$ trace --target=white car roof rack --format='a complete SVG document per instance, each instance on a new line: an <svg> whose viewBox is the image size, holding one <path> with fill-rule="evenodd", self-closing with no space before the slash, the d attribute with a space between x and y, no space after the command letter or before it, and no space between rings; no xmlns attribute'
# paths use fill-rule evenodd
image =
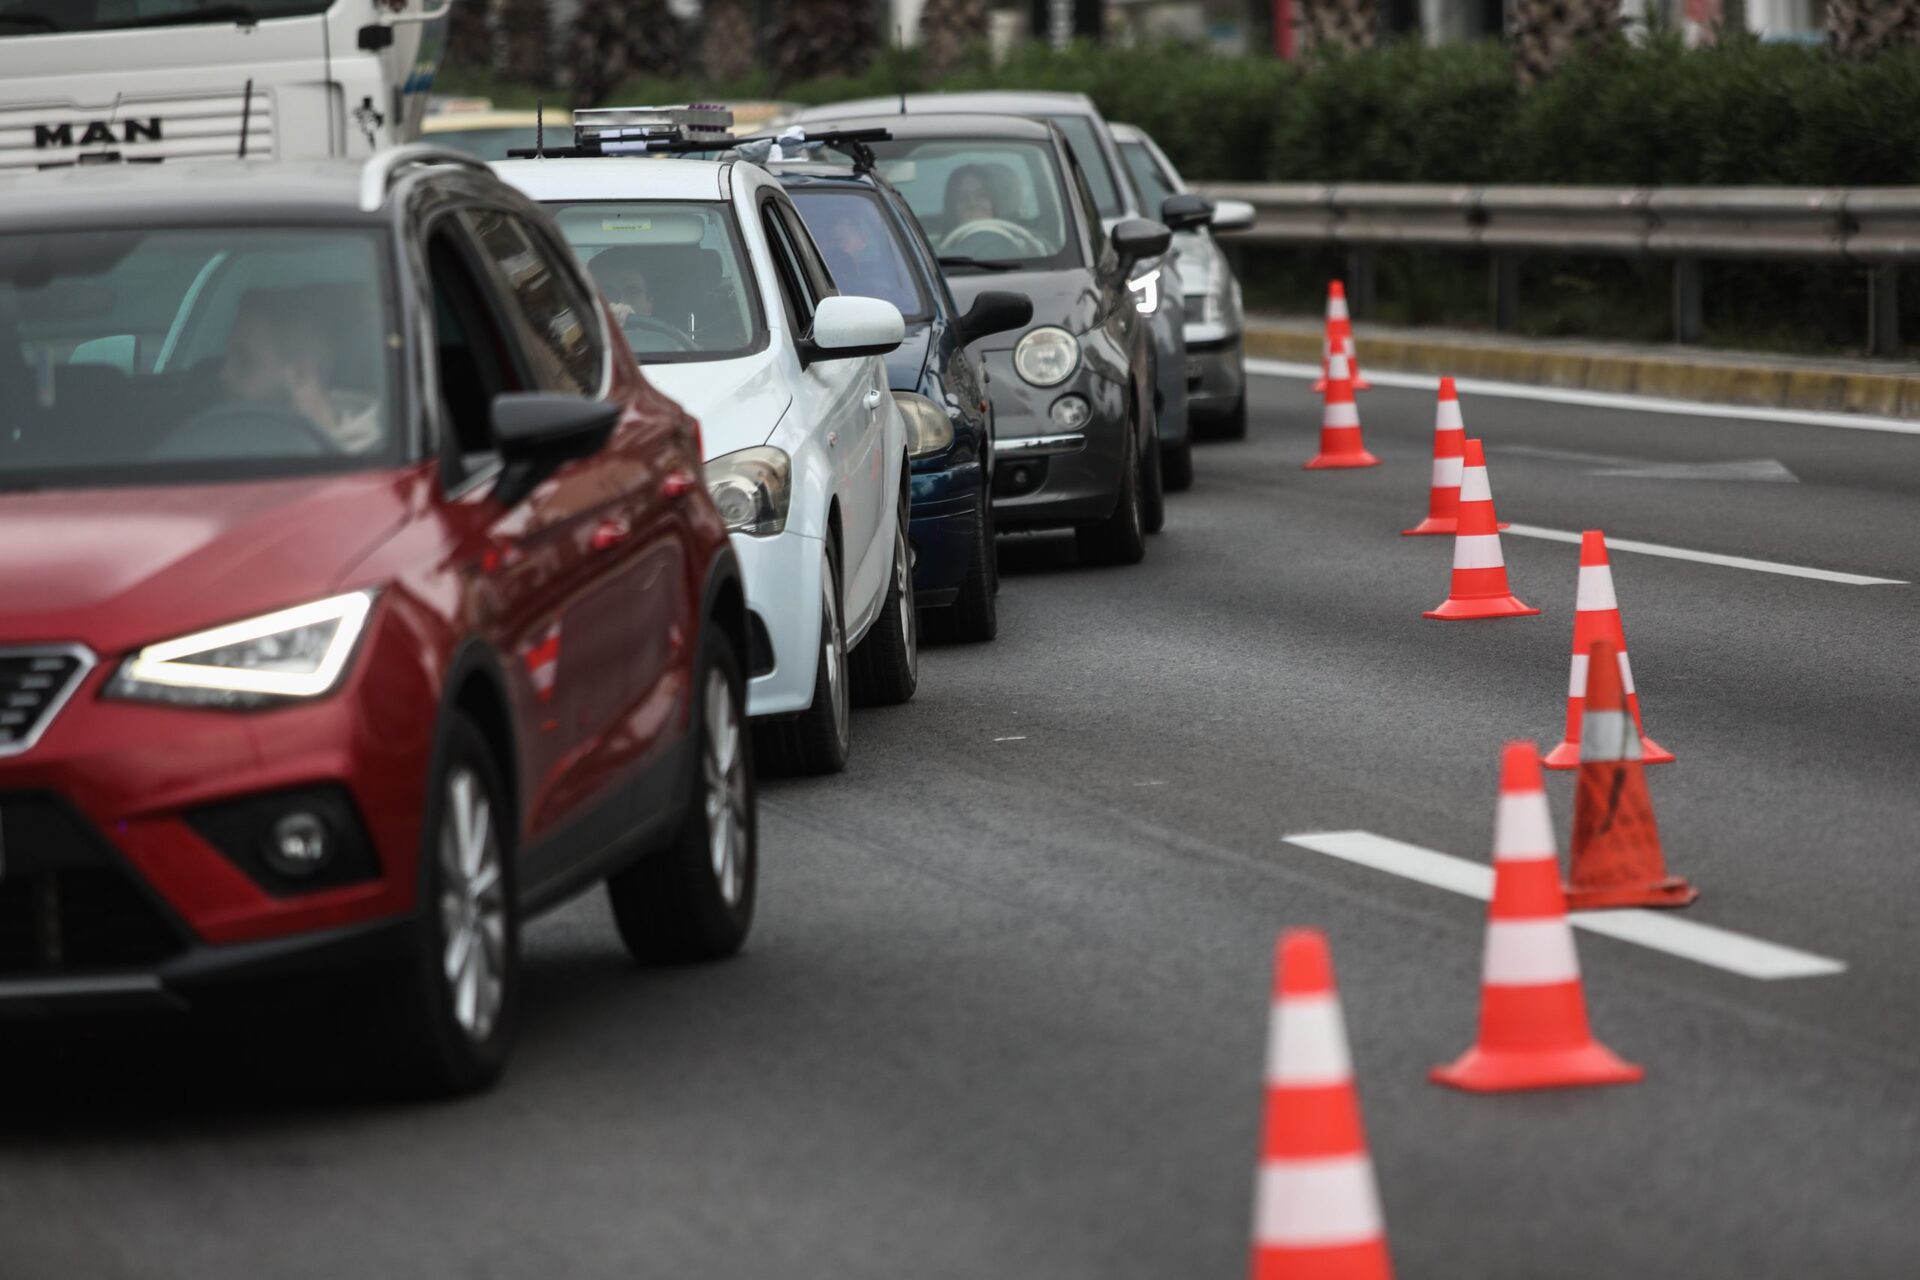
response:
<svg viewBox="0 0 1920 1280"><path fill-rule="evenodd" d="M387 193L403 172L417 166L448 165L490 174L491 170L487 163L469 154L448 148L429 144L407 144L378 152L367 161L362 171L359 206L362 212L374 213L384 205Z"/></svg>

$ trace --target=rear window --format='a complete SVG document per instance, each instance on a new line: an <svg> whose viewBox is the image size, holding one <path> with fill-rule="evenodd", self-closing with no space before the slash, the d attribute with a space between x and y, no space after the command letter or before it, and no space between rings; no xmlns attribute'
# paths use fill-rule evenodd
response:
<svg viewBox="0 0 1920 1280"><path fill-rule="evenodd" d="M0 489L88 483L161 483L349 469L394 461L401 451L395 372L402 341L393 317L385 238L378 230L226 228L0 234Z"/></svg>

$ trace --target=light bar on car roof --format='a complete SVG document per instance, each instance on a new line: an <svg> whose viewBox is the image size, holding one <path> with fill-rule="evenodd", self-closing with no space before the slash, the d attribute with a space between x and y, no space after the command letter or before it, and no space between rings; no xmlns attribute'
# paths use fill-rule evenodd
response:
<svg viewBox="0 0 1920 1280"><path fill-rule="evenodd" d="M677 107L640 107L581 109L573 112L574 145L609 155L660 151L662 144L707 143L728 144L732 139L733 112L727 107L718 104L693 104Z"/></svg>

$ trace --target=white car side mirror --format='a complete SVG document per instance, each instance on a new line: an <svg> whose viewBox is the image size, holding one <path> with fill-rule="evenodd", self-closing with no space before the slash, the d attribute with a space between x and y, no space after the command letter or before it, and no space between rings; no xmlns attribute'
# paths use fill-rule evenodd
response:
<svg viewBox="0 0 1920 1280"><path fill-rule="evenodd" d="M882 299L854 296L834 296L823 299L816 308L810 336L797 344L803 368L818 361L887 354L899 346L905 335L904 320L897 307Z"/></svg>
<svg viewBox="0 0 1920 1280"><path fill-rule="evenodd" d="M1243 200L1222 199L1215 201L1214 211L1210 226L1214 232L1221 233L1251 230L1256 224L1256 210L1252 204Z"/></svg>

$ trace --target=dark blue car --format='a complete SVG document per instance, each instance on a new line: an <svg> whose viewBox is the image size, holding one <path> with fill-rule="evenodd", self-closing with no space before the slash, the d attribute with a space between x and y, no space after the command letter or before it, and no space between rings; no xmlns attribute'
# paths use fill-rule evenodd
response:
<svg viewBox="0 0 1920 1280"><path fill-rule="evenodd" d="M883 298L897 305L906 322L906 339L887 358L890 385L908 429L912 476L910 539L914 558L915 595L928 633L966 641L987 641L996 634L998 578L991 504L993 413L982 362L967 345L991 334L1024 326L1031 318L1031 304L1022 294L981 293L968 313L959 313L920 225L897 191L873 174L831 162L799 161L769 163L793 200L843 293Z"/></svg>

